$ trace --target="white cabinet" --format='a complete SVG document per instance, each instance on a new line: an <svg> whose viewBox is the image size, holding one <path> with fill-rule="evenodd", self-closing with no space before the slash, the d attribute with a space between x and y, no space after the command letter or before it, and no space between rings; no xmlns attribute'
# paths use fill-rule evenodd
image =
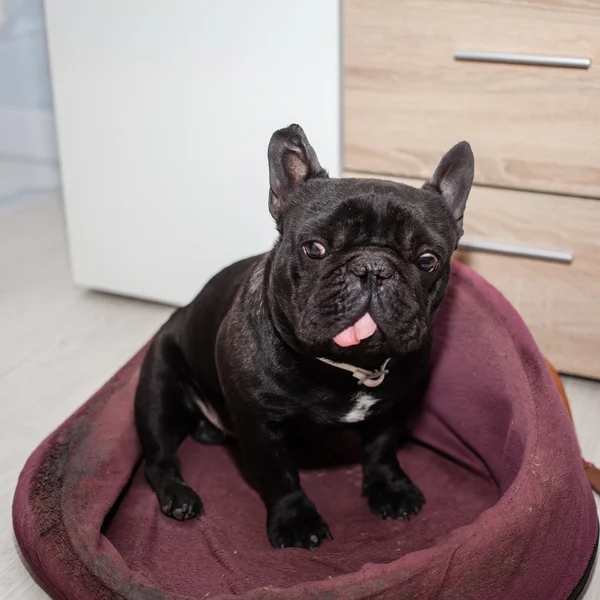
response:
<svg viewBox="0 0 600 600"><path fill-rule="evenodd" d="M339 0L212 0L45 0L51 65L72 270L75 282L86 287L178 304L188 302L215 271L240 258L269 249L276 233L267 208L268 186L267 147L271 132L292 122L301 123L325 167L335 176L341 172L340 11Z"/></svg>

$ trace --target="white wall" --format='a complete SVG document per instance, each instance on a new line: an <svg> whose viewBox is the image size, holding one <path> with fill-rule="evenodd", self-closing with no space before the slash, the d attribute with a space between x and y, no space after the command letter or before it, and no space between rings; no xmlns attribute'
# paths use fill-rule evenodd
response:
<svg viewBox="0 0 600 600"><path fill-rule="evenodd" d="M37 190L56 189L59 185L59 173L52 104L52 97L46 43L43 5L41 0L0 0L0 207L23 200L27 195Z"/></svg>

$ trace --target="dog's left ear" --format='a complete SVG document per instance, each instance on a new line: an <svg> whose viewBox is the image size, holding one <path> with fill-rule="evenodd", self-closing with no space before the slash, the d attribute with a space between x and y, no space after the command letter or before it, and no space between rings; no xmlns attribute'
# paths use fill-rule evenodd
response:
<svg viewBox="0 0 600 600"><path fill-rule="evenodd" d="M443 199L455 220L456 220L459 236L463 235L463 217L466 204L473 181L474 175L474 157L470 146L465 140L455 145L443 156L432 177L424 184L423 188L435 191L441 194Z"/></svg>
<svg viewBox="0 0 600 600"><path fill-rule="evenodd" d="M274 219L279 222L285 202L296 187L308 179L319 177L328 177L327 173L321 166L314 150L308 141L301 127L295 123L285 128L276 131L271 138L268 150L269 171L270 181L269 209Z"/></svg>

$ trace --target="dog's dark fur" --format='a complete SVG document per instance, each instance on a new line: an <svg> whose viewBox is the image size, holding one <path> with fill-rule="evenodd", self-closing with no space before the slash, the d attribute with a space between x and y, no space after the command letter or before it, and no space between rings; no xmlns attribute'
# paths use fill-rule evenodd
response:
<svg viewBox="0 0 600 600"><path fill-rule="evenodd" d="M267 536L274 547L314 548L331 535L328 527L300 486L298 474L286 446L289 435L342 426L357 428L363 443L363 493L372 512L384 518L408 518L419 513L425 499L400 466L396 456L397 442L411 410L418 405L427 382L432 320L443 298L450 274L450 258L462 233L462 218L473 177L473 156L467 142L458 143L443 157L432 178L420 189L388 181L368 179L329 179L300 127L294 125L274 133L269 146L270 193L269 206L280 235L271 252L233 264L215 276L191 304L175 312L153 341L143 365L135 402L136 424L146 460L146 476L157 495L163 513L180 521L203 515L201 499L182 479L176 449L188 433L202 443L224 443L230 434L238 439L246 466L252 475L267 509ZM375 370L389 357L388 374L380 387L365 388L348 372L318 360L318 356ZM343 348L332 339L368 312L378 327L375 333L358 344ZM321 259L307 256L305 245L317 241L327 252ZM356 411L360 398L367 398L367 409ZM439 261L431 271L431 253Z"/></svg>

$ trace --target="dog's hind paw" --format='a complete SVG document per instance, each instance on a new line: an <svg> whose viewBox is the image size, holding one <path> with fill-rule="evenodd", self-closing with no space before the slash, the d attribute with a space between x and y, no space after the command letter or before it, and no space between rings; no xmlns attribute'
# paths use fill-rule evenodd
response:
<svg viewBox="0 0 600 600"><path fill-rule="evenodd" d="M205 418L200 418L196 427L191 434L192 438L200 443L208 445L222 445L227 444L231 441L225 433L216 427Z"/></svg>

